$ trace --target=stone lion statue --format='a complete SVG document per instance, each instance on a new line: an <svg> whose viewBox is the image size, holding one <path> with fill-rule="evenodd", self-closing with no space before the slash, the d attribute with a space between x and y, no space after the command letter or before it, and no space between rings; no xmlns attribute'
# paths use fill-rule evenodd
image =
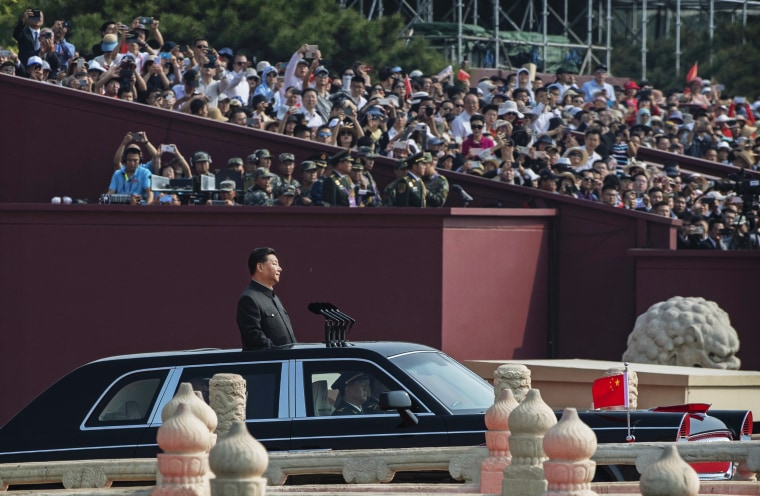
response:
<svg viewBox="0 0 760 496"><path fill-rule="evenodd" d="M634 328L627 340L628 347L622 357L624 361L643 363L738 370L740 366L740 359L734 355L739 351L739 339L735 329L731 326L728 314L715 303L700 297L681 297L677 296L655 304L637 318Z"/></svg>
<svg viewBox="0 0 760 496"><path fill-rule="evenodd" d="M495 399L498 399L503 389L511 389L516 400L520 402L524 399L531 387L531 373L529 368L521 364L505 364L498 367L494 373L494 387Z"/></svg>

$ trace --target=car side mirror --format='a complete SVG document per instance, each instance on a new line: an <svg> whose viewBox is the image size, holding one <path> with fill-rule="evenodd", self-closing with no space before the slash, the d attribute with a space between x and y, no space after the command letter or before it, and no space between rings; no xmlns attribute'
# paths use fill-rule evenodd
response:
<svg viewBox="0 0 760 496"><path fill-rule="evenodd" d="M402 420L402 426L408 426L417 425L419 421L415 414L411 410L411 400L407 392L402 390L381 393L379 399L379 407L383 410L397 410Z"/></svg>

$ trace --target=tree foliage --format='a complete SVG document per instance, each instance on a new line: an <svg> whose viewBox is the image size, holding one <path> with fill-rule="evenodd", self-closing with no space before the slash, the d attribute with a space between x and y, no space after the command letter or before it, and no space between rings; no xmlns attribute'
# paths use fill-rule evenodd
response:
<svg viewBox="0 0 760 496"><path fill-rule="evenodd" d="M757 66L754 61L760 62L760 25L754 18L749 18L746 27L727 19L716 25L714 38L711 44L707 27L698 23L683 23L681 29L681 55L679 74L676 73L675 38L663 38L648 41L647 54L647 79L656 87L668 91L682 91L686 85L685 76L690 67L697 61L700 76L725 86L724 96L738 95L753 98L758 92L758 85L751 67ZM613 40L614 54L612 71L615 75L629 77L638 80L641 74L641 47L639 42L632 43L630 39L619 37Z"/></svg>
<svg viewBox="0 0 760 496"><path fill-rule="evenodd" d="M447 63L441 54L428 48L424 40L416 39L408 42L400 37L405 21L397 14L367 22L355 9L341 9L335 0L230 0L223 2L212 0L160 0L125 2L121 0L39 0L33 5L44 10L48 26L58 16L72 21L74 28L68 37L81 52L88 52L89 48L100 41L100 25L109 18L127 24L136 16L154 16L160 19L160 28L165 40L186 44L198 37L207 37L214 48L231 47L259 60L277 61L288 60L294 51L304 44L318 44L328 64L339 72L359 59L378 68L387 65L400 65L408 70L419 69L425 72L440 71ZM13 27L29 2L12 1L0 5L0 45L16 46L11 34Z"/></svg>

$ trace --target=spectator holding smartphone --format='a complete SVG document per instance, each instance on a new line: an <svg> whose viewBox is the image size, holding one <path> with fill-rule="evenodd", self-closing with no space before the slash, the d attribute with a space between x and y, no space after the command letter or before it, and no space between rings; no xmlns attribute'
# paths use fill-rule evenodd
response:
<svg viewBox="0 0 760 496"><path fill-rule="evenodd" d="M114 158L114 169L118 171L124 165L123 161L125 157L125 149L130 145L136 148L142 152L141 145L144 145L151 157L151 160L138 164L140 167L145 168L151 173L158 172L160 165L158 165L154 168L153 160L155 160L158 154L157 150L149 141L145 132L130 132L126 133L115 153ZM142 154L139 156L142 158Z"/></svg>
<svg viewBox="0 0 760 496"><path fill-rule="evenodd" d="M38 55L40 48L39 38L41 29L44 24L44 13L40 10L34 10L30 8L25 10L13 30L13 37L17 41L19 50L18 57L22 65L26 67L28 59L32 56Z"/></svg>

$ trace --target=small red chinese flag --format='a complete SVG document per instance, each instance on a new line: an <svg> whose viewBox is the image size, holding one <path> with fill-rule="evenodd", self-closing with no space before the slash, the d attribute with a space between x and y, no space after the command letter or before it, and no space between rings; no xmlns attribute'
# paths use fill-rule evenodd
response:
<svg viewBox="0 0 760 496"><path fill-rule="evenodd" d="M469 81L470 77L470 76L467 72L462 69L459 69L459 71L457 75L457 80L462 81Z"/></svg>
<svg viewBox="0 0 760 496"><path fill-rule="evenodd" d="M413 91L409 76L407 75L406 74L405 79L406 100L411 100Z"/></svg>
<svg viewBox="0 0 760 496"><path fill-rule="evenodd" d="M698 76L698 64L696 61L687 73L686 78L686 82L688 83L694 79Z"/></svg>
<svg viewBox="0 0 760 496"><path fill-rule="evenodd" d="M621 406L628 408L628 390L626 374L614 375L616 376L605 377L595 380L592 386L593 408L599 408Z"/></svg>

